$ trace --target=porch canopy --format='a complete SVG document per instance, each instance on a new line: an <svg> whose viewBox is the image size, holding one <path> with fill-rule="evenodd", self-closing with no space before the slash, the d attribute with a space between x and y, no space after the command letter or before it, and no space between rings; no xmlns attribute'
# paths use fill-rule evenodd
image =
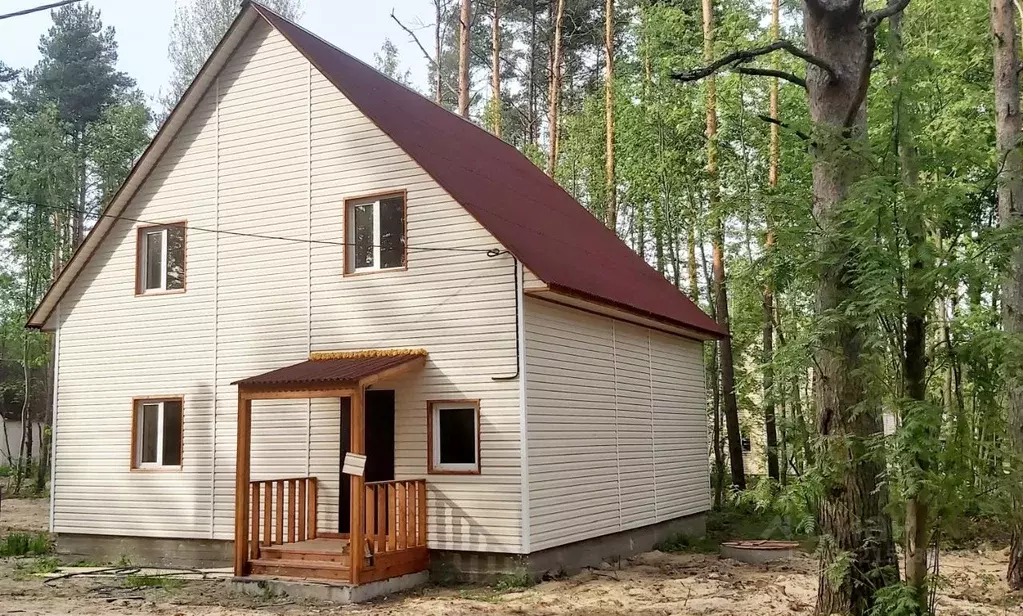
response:
<svg viewBox="0 0 1023 616"><path fill-rule="evenodd" d="M235 546L234 561L235 575L242 576L249 574L250 554L258 554L259 536L249 528L250 506L259 504L250 502L250 469L252 402L257 400L328 398L350 397L351 453L365 455L365 425L364 392L366 388L380 381L393 378L422 367L428 357L424 349L373 350L312 353L308 360L233 382L238 388L237 452L235 501ZM350 541L351 583L359 584L363 555L363 525L355 523L352 527ZM351 475L351 520L361 520L365 485L363 476ZM316 528L311 528L311 533L315 537Z"/></svg>

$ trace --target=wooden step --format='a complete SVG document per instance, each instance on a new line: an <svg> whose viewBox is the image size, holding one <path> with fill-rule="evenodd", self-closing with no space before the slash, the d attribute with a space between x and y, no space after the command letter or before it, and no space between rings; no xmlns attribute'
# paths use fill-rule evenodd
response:
<svg viewBox="0 0 1023 616"><path fill-rule="evenodd" d="M339 563L324 561L314 561L283 559L265 559L261 558L250 562L251 571L252 575L260 575L299 578L314 578L318 579L343 580L349 579L349 566Z"/></svg>
<svg viewBox="0 0 1023 616"><path fill-rule="evenodd" d="M261 559L268 560L311 561L320 562L341 563L347 566L350 561L350 557L346 550L343 552L335 550L303 550L287 549L276 546L261 547Z"/></svg>

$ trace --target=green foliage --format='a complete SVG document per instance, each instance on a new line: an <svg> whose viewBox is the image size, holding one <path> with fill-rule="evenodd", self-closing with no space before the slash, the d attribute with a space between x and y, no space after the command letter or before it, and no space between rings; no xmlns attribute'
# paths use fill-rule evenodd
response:
<svg viewBox="0 0 1023 616"><path fill-rule="evenodd" d="M695 537L682 533L672 536L655 546L655 549L665 552L674 553L716 553L719 548L719 544L708 535Z"/></svg>
<svg viewBox="0 0 1023 616"><path fill-rule="evenodd" d="M185 581L179 578L175 578L167 576L153 575L129 575L124 578L122 583L125 588L160 588L166 590L172 590L181 588L185 585Z"/></svg>
<svg viewBox="0 0 1023 616"><path fill-rule="evenodd" d="M0 541L0 557L4 557L38 555L44 555L50 553L52 546L52 542L48 534L44 533L21 533L15 532L8 535Z"/></svg>
<svg viewBox="0 0 1023 616"><path fill-rule="evenodd" d="M921 616L912 588L902 583L898 583L881 588L874 596L874 603L867 616Z"/></svg>
<svg viewBox="0 0 1023 616"><path fill-rule="evenodd" d="M29 575L42 575L57 572L60 568L60 563L58 559L54 557L43 557L19 562L16 566L16 571Z"/></svg>
<svg viewBox="0 0 1023 616"><path fill-rule="evenodd" d="M527 569L521 568L498 576L493 585L494 589L499 592L506 592L528 588L536 584L536 580Z"/></svg>

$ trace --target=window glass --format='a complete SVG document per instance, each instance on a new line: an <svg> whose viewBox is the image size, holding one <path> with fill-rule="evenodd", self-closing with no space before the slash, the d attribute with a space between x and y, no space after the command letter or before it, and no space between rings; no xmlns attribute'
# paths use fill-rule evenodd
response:
<svg viewBox="0 0 1023 616"><path fill-rule="evenodd" d="M380 204L380 268L402 267L403 263L405 250L404 223L404 197L395 197L382 200Z"/></svg>
<svg viewBox="0 0 1023 616"><path fill-rule="evenodd" d="M181 464L182 414L181 400L163 402L163 451L162 464L166 466L177 466Z"/></svg>
<svg viewBox="0 0 1023 616"><path fill-rule="evenodd" d="M354 256L353 269L370 268L374 267L374 247L375 243L373 217L374 204L358 205L354 207L354 236L351 241L354 245Z"/></svg>
<svg viewBox="0 0 1023 616"><path fill-rule="evenodd" d="M159 427L159 404L143 404L141 411L141 420L139 461L143 464L153 464L157 463L157 454Z"/></svg>
<svg viewBox="0 0 1023 616"><path fill-rule="evenodd" d="M439 452L438 461L441 465L456 464L476 464L476 433L475 418L476 410L472 408L442 408L437 409L439 434Z"/></svg>
<svg viewBox="0 0 1023 616"><path fill-rule="evenodd" d="M185 228L181 226L174 226L166 228L167 246L166 289L171 290L184 288L185 278Z"/></svg>
<svg viewBox="0 0 1023 616"><path fill-rule="evenodd" d="M161 289L163 284L162 277L162 262L163 256L162 252L163 236L163 230L151 231L145 234L145 259L144 268L145 290Z"/></svg>

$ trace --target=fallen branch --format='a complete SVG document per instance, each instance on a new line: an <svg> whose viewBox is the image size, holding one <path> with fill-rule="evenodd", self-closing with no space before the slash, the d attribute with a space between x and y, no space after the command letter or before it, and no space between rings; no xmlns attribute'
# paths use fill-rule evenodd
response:
<svg viewBox="0 0 1023 616"><path fill-rule="evenodd" d="M670 77L683 82L696 81L709 76L724 68L735 66L748 62L757 57L769 54L775 51L782 50L815 66L827 73L830 79L837 79L837 74L831 66L819 58L798 47L789 41L782 40L763 47L733 52L715 61L708 66L684 72L673 73Z"/></svg>

